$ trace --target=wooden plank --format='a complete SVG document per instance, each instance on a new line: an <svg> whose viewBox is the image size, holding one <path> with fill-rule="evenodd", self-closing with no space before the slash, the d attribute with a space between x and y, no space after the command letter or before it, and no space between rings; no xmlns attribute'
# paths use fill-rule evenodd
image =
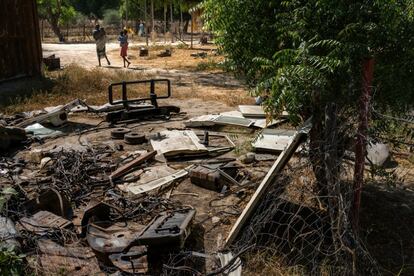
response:
<svg viewBox="0 0 414 276"><path fill-rule="evenodd" d="M185 169L179 171L170 175L149 182L138 186L128 187L127 190L132 193L136 195L148 192L166 185L178 180L186 176L191 168L193 166L190 166Z"/></svg>
<svg viewBox="0 0 414 276"><path fill-rule="evenodd" d="M114 180L118 178L123 176L129 172L135 167L155 157L155 156L157 152L155 151L150 151L152 152L148 152L148 153L138 157L138 158L122 166L112 173L109 177L112 180Z"/></svg>
<svg viewBox="0 0 414 276"><path fill-rule="evenodd" d="M291 142L279 156L263 180L254 194L238 219L232 228L226 240L225 246L228 247L231 245L238 235L240 231L250 217L270 185L274 184L275 180L278 175L283 169L293 155L296 150L300 144L304 142L310 129L311 125L309 119L304 125L295 135Z"/></svg>

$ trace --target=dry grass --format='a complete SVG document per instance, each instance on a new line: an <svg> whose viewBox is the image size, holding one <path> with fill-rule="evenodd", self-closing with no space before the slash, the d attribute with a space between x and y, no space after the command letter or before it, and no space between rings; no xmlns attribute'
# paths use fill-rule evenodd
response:
<svg viewBox="0 0 414 276"><path fill-rule="evenodd" d="M70 65L62 71L56 72L48 72L46 76L54 80L54 85L52 89L48 91L35 91L29 96L15 98L9 106L5 107L2 112L10 114L11 113L41 109L48 106L55 106L69 102L77 98L85 100L91 105L98 104L103 104L108 101L107 88L110 83L125 80L129 80L144 79L144 75L140 73L123 70L117 70L113 71L103 70L98 68L90 70L84 68L76 65Z"/></svg>
<svg viewBox="0 0 414 276"><path fill-rule="evenodd" d="M19 112L37 110L50 106L55 106L67 103L77 98L84 100L91 105L100 105L108 102L108 88L109 84L122 81L150 79L157 76L131 70L111 70L100 68L86 69L80 66L72 64L61 71L55 72L48 72L47 77L52 79L54 83L53 88L47 91L35 91L29 96L16 98L7 106L0 109L1 113L11 114ZM225 103L230 106L234 106L241 104L251 103L252 99L248 95L247 91L241 87L230 87L216 86L213 84L204 85L195 83L190 76L186 80L186 85L175 84L173 79L173 97L180 99L198 98L207 101L215 101ZM129 87L128 95L132 97L137 97L148 96L149 88L144 86ZM155 87L162 91L167 91L162 87Z"/></svg>
<svg viewBox="0 0 414 276"><path fill-rule="evenodd" d="M133 46L129 48L128 56L134 66L152 67L164 69L178 69L190 71L217 71L218 67L217 64L224 61L224 57L213 54L212 50L216 47L211 45L204 46L200 46L196 49L171 47L170 45L154 45L149 47L149 56L145 57L139 57L139 51L140 47L136 46ZM157 57L158 54L166 49L172 49L172 57ZM109 52L109 59L115 59L119 57L119 50L118 49ZM200 52L207 52L207 58L192 57L191 54Z"/></svg>

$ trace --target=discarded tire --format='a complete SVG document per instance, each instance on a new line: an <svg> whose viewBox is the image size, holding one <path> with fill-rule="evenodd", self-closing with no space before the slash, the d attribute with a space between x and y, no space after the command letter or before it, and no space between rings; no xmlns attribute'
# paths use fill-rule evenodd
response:
<svg viewBox="0 0 414 276"><path fill-rule="evenodd" d="M114 139L124 139L125 134L129 133L130 131L130 129L126 128L117 128L111 131L111 138Z"/></svg>
<svg viewBox="0 0 414 276"><path fill-rule="evenodd" d="M133 145L141 144L146 142L146 138L145 135L142 135L135 132L130 132L132 133L125 134L124 139L125 143Z"/></svg>

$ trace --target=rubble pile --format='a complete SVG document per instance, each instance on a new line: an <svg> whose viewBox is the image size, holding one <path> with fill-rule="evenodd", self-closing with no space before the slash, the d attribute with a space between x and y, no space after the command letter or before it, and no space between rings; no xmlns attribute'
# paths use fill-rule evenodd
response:
<svg viewBox="0 0 414 276"><path fill-rule="evenodd" d="M180 108L159 106L152 95L152 105L140 103L134 108L126 108L124 103L115 103L98 107L92 107L79 100L60 106L39 111L11 116L1 116L1 139L9 139L0 160L1 203L2 245L24 255L25 270L37 274L125 274L171 274L185 272L187 266L201 273L231 270L241 272L241 263L239 258L224 250L226 237L271 163L277 158L253 153L238 158L234 151L237 145L225 131L203 128L202 131L184 127L182 114L178 114ZM108 122L88 123L103 117ZM8 133L19 133L13 136Z"/></svg>

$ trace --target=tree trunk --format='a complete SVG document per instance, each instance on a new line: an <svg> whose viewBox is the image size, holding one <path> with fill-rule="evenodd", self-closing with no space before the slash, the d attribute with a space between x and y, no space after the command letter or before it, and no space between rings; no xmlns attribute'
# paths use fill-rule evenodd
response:
<svg viewBox="0 0 414 276"><path fill-rule="evenodd" d="M354 179L354 191L353 214L352 223L355 231L357 231L359 227L359 214L362 188L364 181L364 173L367 139L369 113L369 109L374 67L374 59L370 58L363 61L363 67L362 92L359 101L359 122L355 144L355 156Z"/></svg>
<svg viewBox="0 0 414 276"><path fill-rule="evenodd" d="M191 19L186 19L184 25L183 30L184 34L188 34L188 28L190 20Z"/></svg>
<svg viewBox="0 0 414 276"><path fill-rule="evenodd" d="M50 24L53 31L56 35L58 38L60 42L64 42L64 37L60 29L60 27L58 23L58 18L52 17L48 19L48 21Z"/></svg>
<svg viewBox="0 0 414 276"><path fill-rule="evenodd" d="M310 159L312 166L313 171L316 179L317 185L319 192L319 196L321 197L322 201L321 203L326 207L328 202L322 200L326 197L328 193L327 188L326 169L324 161L324 147L325 149L324 140L324 129L323 125L324 117L324 110L322 110L323 106L315 105L316 107L313 111L312 127L309 134L310 142Z"/></svg>
<svg viewBox="0 0 414 276"><path fill-rule="evenodd" d="M151 32L154 32L155 30L155 26L154 11L154 0L151 0Z"/></svg>

